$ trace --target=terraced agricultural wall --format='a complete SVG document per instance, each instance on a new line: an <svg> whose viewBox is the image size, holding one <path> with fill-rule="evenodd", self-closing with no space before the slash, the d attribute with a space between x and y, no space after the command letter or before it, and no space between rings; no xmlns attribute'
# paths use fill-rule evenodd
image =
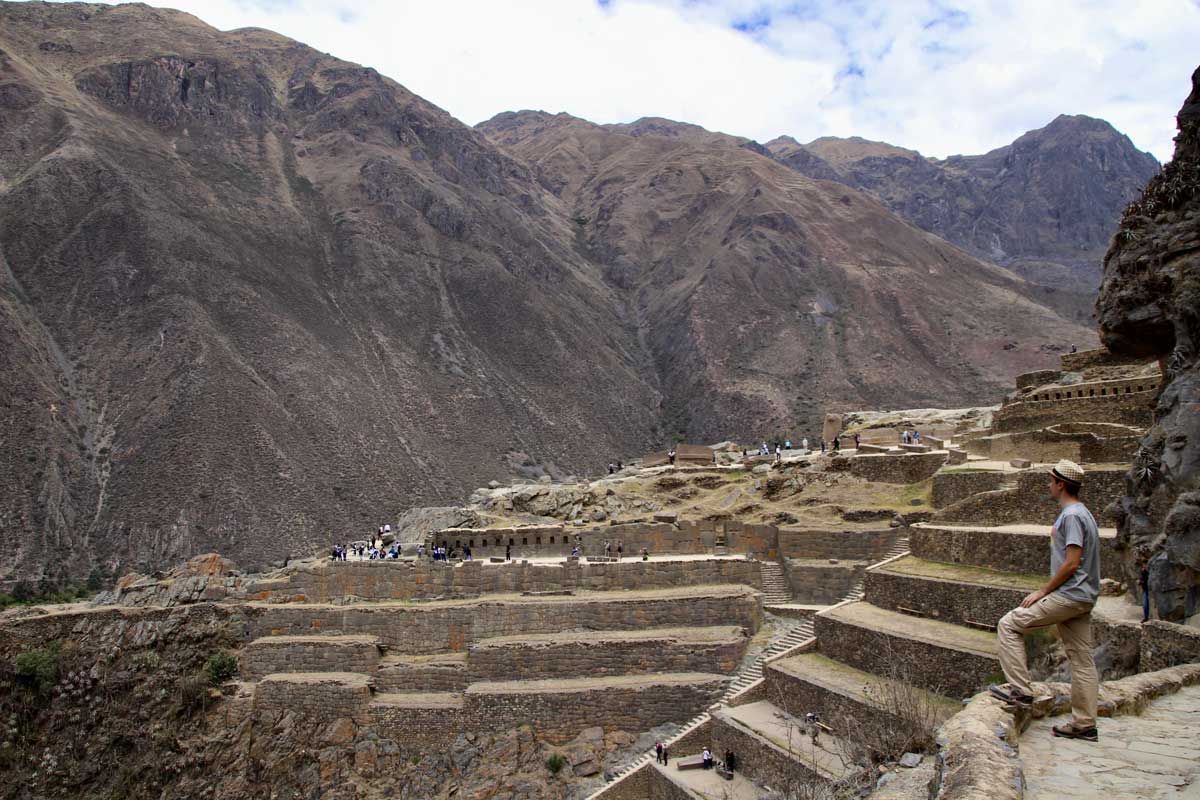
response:
<svg viewBox="0 0 1200 800"><path fill-rule="evenodd" d="M559 602L470 601L393 606L379 605L251 604L240 606L248 639L271 635L360 634L375 635L395 653L416 655L465 650L472 641L508 635L552 633L575 629L606 630L635 630L653 627L709 626L717 622L756 632L762 620L758 592L731 587L715 587L712 592L689 593L671 597L565 599Z"/></svg>
<svg viewBox="0 0 1200 800"><path fill-rule="evenodd" d="M251 586L248 593L252 599L310 602L334 602L347 599L368 600L425 600L437 598L478 597L486 594L564 591L628 591L712 584L742 584L761 589L761 566L757 561L729 558L684 561L656 560L646 561L629 557L619 562L570 561L551 564L512 562L497 565L476 560L458 564L426 560L326 561L299 566L284 579L273 578Z"/></svg>

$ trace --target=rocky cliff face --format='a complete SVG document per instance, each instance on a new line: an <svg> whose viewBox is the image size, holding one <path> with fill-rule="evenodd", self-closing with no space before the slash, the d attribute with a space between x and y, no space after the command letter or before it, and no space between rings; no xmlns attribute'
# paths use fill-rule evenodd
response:
<svg viewBox="0 0 1200 800"><path fill-rule="evenodd" d="M735 437L748 430L790 431L799 423L814 438L825 407L968 405L996 395L1016 364L1048 363L1054 348L1092 337L1042 304L1037 288L905 223L869 194L831 182L807 179L763 154L761 145L667 120L643 120L627 125L598 125L566 115L528 111L502 114L478 126L494 143L534 167L570 211L581 247L603 268L607 280L628 295L666 396L666 427L709 442Z"/></svg>
<svg viewBox="0 0 1200 800"><path fill-rule="evenodd" d="M1126 210L1122 223L1104 262L1104 279L1097 308L1102 340L1113 353L1160 357L1164 365L1166 383L1155 408L1155 421L1139 451L1126 481L1128 496L1121 502L1120 539L1125 547L1129 579L1136 579L1143 566L1148 565L1152 598L1162 619L1179 621L1200 611L1200 68L1192 76L1192 90L1179 113L1175 156Z"/></svg>
<svg viewBox="0 0 1200 800"><path fill-rule="evenodd" d="M573 223L529 170L441 111L384 77L262 30L220 33L188 15L138 6L38 5L0 3L0 385L4 386L0 463L0 579L85 576L94 557L107 571L166 564L215 549L249 564L264 564L317 543L362 534L406 508L453 498L531 458L554 473L637 450L655 439L659 391L623 302L574 246Z"/></svg>
<svg viewBox="0 0 1200 800"><path fill-rule="evenodd" d="M755 143L660 119L609 128L518 114L473 131L386 77L261 29L219 32L185 14L140 6L0 3L0 536L0 582L78 579L92 569L145 571L214 550L252 567L374 528L406 508L454 500L494 477L597 470L610 459L646 451L675 432L710 441L816 428L825 406L972 404L993 400L1016 373L1051 365L1057 348L1087 344L1090 331L1052 311L1036 287L906 224L868 194L788 170Z"/></svg>
<svg viewBox="0 0 1200 800"><path fill-rule="evenodd" d="M916 152L855 137L844 139L826 137L802 146L784 136L767 144L768 149L784 163L812 177L837 180L872 192L908 221L957 244L977 256L1005 266L1035 283L1056 289L1052 302L1075 319L1088 319L1094 286L1099 285L1099 264L1121 211L1159 167L1154 157L1135 148L1129 139L1104 121L1084 116L1060 116L1043 128L1026 133L1011 144L981 155L954 156L944 160L927 159Z"/></svg>

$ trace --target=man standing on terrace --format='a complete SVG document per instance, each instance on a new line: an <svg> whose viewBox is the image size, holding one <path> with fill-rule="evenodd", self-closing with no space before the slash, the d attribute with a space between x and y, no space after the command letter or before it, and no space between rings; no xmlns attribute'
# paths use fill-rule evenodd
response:
<svg viewBox="0 0 1200 800"><path fill-rule="evenodd" d="M1099 595L1100 583L1100 549L1098 527L1093 514L1078 500L1085 474L1075 462L1061 460L1049 473L1049 494L1060 505L1061 511L1051 531L1051 578L1042 588L1027 595L1019 607L1006 614L998 623L999 657L1008 684L989 688L993 695L1017 707L1029 707L1033 700L1023 636L1029 631L1054 625L1067 653L1071 667L1071 700L1073 719L1069 725L1054 726L1053 735L1098 742L1096 722L1098 679L1092 652L1093 644L1090 613Z"/></svg>

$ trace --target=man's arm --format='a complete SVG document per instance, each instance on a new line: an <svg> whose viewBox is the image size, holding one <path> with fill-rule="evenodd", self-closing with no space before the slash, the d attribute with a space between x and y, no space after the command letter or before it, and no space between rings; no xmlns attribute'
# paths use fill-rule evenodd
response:
<svg viewBox="0 0 1200 800"><path fill-rule="evenodd" d="M1081 563L1082 553L1082 547L1075 544L1068 544L1064 560L1060 567L1043 588L1026 596L1021 604L1024 609L1029 607L1054 591L1069 579L1078 569Z"/></svg>

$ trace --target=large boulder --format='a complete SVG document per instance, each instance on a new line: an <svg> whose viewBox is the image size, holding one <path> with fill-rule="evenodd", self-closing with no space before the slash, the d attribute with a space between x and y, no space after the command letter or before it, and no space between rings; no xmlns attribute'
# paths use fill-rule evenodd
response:
<svg viewBox="0 0 1200 800"><path fill-rule="evenodd" d="M1157 399L1153 424L1143 440L1126 479L1126 496L1118 502L1119 541L1131 587L1143 568L1149 568L1150 592L1160 618L1178 622L1200 610L1200 507L1200 304L1200 71L1192 75L1192 90L1179 113L1175 157L1145 188L1140 199L1129 205L1107 254L1097 312L1103 344L1118 355L1159 357L1164 367L1166 385Z"/></svg>

